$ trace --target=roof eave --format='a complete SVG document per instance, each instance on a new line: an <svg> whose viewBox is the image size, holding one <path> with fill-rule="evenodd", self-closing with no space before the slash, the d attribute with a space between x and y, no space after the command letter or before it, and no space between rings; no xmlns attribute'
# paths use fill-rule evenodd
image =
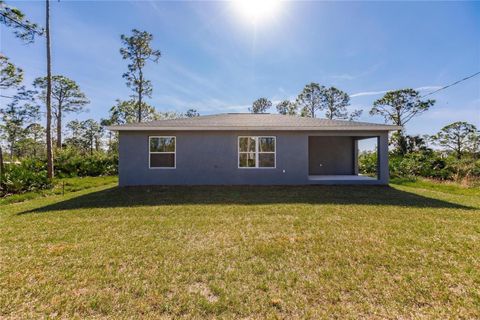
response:
<svg viewBox="0 0 480 320"><path fill-rule="evenodd" d="M208 127L171 127L165 126L161 127L145 126L132 127L126 126L110 126L106 128L111 131L241 131L313 131L392 131L401 130L402 126L387 125L383 126L380 125L376 126L362 126L340 127L288 127L268 127L236 126L228 126L220 127L222 126Z"/></svg>

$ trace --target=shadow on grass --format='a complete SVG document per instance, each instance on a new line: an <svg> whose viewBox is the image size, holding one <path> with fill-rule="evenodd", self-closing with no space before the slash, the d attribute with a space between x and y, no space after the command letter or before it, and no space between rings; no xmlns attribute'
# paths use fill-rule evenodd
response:
<svg viewBox="0 0 480 320"><path fill-rule="evenodd" d="M231 205L239 204L244 205L267 204L321 204L399 206L425 208L442 208L475 209L471 207L422 196L416 194L398 190L387 186L196 186L192 187L182 186L166 187L156 186L148 187L115 187L104 190L83 195L35 209L19 213L21 214L63 210L95 208L108 208L146 206L177 205L208 205L212 204Z"/></svg>

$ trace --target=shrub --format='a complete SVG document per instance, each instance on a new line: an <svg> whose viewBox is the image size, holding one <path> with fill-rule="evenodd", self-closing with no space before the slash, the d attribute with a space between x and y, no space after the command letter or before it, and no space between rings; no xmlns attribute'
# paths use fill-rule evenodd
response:
<svg viewBox="0 0 480 320"><path fill-rule="evenodd" d="M0 187L0 195L3 195L21 193L49 188L52 186L47 177L46 166L45 162L34 159L28 159L18 164L6 164L1 178Z"/></svg>
<svg viewBox="0 0 480 320"><path fill-rule="evenodd" d="M480 160L476 160L471 158L464 158L459 160L454 157L448 157L447 160L448 168L450 172L452 179L459 182L465 179L469 179L476 178L480 177Z"/></svg>
<svg viewBox="0 0 480 320"><path fill-rule="evenodd" d="M71 149L66 149L61 151L56 155L55 164L55 174L59 177L92 176L113 175L117 174L118 168L118 158L117 156L100 153L94 153L91 155L81 155Z"/></svg>
<svg viewBox="0 0 480 320"><path fill-rule="evenodd" d="M389 161L390 173L392 177L403 178L409 178L421 177L445 180L453 180L459 182L466 180L472 181L480 179L480 160L477 160L472 157L465 157L460 160L453 156L443 156L440 152L429 150L423 150L408 153L403 156L395 154L390 154ZM377 159L376 152L364 152L359 155L359 171L364 174L375 174L377 169Z"/></svg>
<svg viewBox="0 0 480 320"><path fill-rule="evenodd" d="M413 152L409 153L404 156L392 155L389 163L392 176L403 177L414 177L418 176L431 178L444 179L451 179L451 173L444 159L440 158L436 153L429 151L425 152Z"/></svg>
<svg viewBox="0 0 480 320"><path fill-rule="evenodd" d="M375 175L377 172L377 152L367 151L359 154L359 161L358 159L359 167L359 172L363 174L371 175Z"/></svg>

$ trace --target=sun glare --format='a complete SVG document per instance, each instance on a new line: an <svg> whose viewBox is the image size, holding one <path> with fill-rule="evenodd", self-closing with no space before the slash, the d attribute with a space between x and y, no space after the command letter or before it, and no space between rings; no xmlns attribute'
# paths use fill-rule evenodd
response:
<svg viewBox="0 0 480 320"><path fill-rule="evenodd" d="M257 24L273 18L277 15L280 8L281 0L234 0L233 3L235 11L241 16L241 18L250 23Z"/></svg>

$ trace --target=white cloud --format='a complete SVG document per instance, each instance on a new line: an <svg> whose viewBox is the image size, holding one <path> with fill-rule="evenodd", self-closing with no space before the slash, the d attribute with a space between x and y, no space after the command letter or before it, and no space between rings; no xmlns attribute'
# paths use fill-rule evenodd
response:
<svg viewBox="0 0 480 320"><path fill-rule="evenodd" d="M350 95L350 97L370 96L383 94L389 91L391 91L394 89L389 89L391 90L372 91L361 92ZM433 85L431 86L424 86L416 88L414 89L417 91L431 91L440 89L443 86L437 86Z"/></svg>
<svg viewBox="0 0 480 320"><path fill-rule="evenodd" d="M422 86L424 87L419 87L414 90L421 91L430 91L437 90L443 87L441 86Z"/></svg>
<svg viewBox="0 0 480 320"><path fill-rule="evenodd" d="M373 91L361 92L350 95L350 97L370 96L374 95L378 95L383 94L389 91L390 90L384 90L382 91Z"/></svg>

